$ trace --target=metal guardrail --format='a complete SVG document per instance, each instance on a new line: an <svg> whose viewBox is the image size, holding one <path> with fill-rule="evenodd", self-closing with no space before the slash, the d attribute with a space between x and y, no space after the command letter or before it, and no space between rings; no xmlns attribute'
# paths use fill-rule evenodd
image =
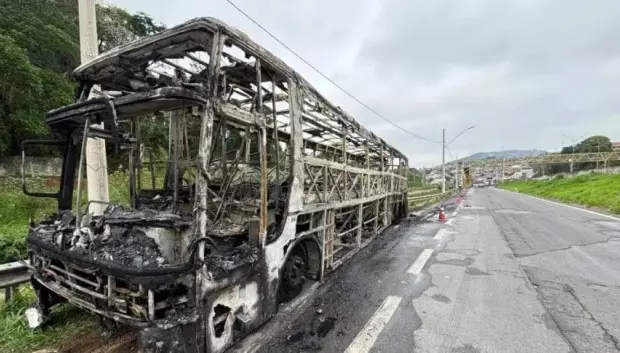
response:
<svg viewBox="0 0 620 353"><path fill-rule="evenodd" d="M518 157L506 158L494 158L482 160L478 160L466 161L465 163L473 167L496 167L516 165L531 165L560 164L577 163L595 162L600 161L604 163L620 160L620 152L616 151L612 152L597 152L585 153L563 154L550 154L539 156ZM446 169L454 168L454 162L446 163Z"/></svg>
<svg viewBox="0 0 620 353"><path fill-rule="evenodd" d="M426 195L418 196L414 196L408 197L408 201L410 208L421 208L430 204L438 201L449 195L453 194L456 191L453 189L443 192Z"/></svg>
<svg viewBox="0 0 620 353"><path fill-rule="evenodd" d="M0 289L4 289L5 293L5 302L7 302L11 299L16 288L20 285L30 281L30 274L28 270L29 261L19 261L0 265ZM453 189L443 192L419 196L414 196L408 197L408 202L410 207L421 208L438 201L442 199L446 196L452 194L456 190Z"/></svg>
<svg viewBox="0 0 620 353"><path fill-rule="evenodd" d="M13 297L13 293L18 286L30 281L30 274L28 270L29 261L19 261L0 265L0 289L4 289L5 293L5 302L8 302ZM421 208L442 199L446 196L452 194L456 190L452 189L445 192L419 196L408 197L408 202L410 207Z"/></svg>
<svg viewBox="0 0 620 353"><path fill-rule="evenodd" d="M27 261L25 262L20 261L16 262L2 264L0 266L0 289L4 289L5 293L5 302L7 302L11 299L16 288L20 285L29 282L30 276L28 269L29 262Z"/></svg>

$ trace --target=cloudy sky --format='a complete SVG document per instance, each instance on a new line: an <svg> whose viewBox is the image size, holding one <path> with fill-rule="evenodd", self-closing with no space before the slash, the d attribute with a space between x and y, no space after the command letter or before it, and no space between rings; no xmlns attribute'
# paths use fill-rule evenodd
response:
<svg viewBox="0 0 620 353"><path fill-rule="evenodd" d="M232 0L241 8L331 78L374 109L408 130L433 140L441 140L441 128L447 128L447 140L471 125L477 126L455 140L448 148L452 157L463 157L476 152L510 149L539 149L556 150L571 143L563 134L575 139L585 134L603 134L614 140L620 140L620 36L620 0L583 1L579 0L382 0L261 0ZM170 27L200 15L216 17L248 33L250 37L282 58L305 77L333 102L346 110L359 121L409 156L410 165L417 167L435 165L441 161L441 145L420 140L396 128L362 107L308 67L236 10L224 0L105 0L132 12L143 11Z"/></svg>

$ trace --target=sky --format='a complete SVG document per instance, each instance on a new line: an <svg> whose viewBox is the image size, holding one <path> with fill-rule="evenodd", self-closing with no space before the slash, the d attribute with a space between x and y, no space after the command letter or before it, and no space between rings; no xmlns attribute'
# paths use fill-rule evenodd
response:
<svg viewBox="0 0 620 353"><path fill-rule="evenodd" d="M345 1L331 0L233 0L240 8L338 84L378 112L407 130L432 140L440 141L444 127L448 141L464 129L475 126L449 144L446 159L461 158L475 153L513 149L532 149L557 150L572 143L570 139L601 134L620 141L620 93L617 88L620 83L620 0L585 1L581 0L382 0ZM409 157L410 167L426 167L441 164L441 144L421 140L393 126L356 102L314 71L264 32L224 0L105 0L131 12L141 11L170 27L193 18L205 16L215 17L246 32L252 39L280 57L309 81L327 98Z"/></svg>

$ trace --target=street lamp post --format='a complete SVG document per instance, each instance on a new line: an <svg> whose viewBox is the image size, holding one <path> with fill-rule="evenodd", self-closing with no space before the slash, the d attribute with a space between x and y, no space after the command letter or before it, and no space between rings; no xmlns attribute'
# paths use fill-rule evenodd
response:
<svg viewBox="0 0 620 353"><path fill-rule="evenodd" d="M454 140L467 131L474 128L476 126L474 125L471 126L465 129L460 132L447 143L445 141L445 132L446 128L442 129L442 192L446 192L446 180L445 159L445 151L448 145L454 141Z"/></svg>
<svg viewBox="0 0 620 353"><path fill-rule="evenodd" d="M587 135L589 134L587 133L584 134L576 139L572 139L572 138L564 134L561 135L569 139L572 143L572 153L574 156L575 152L575 147L578 141L580 140ZM573 171L573 162L572 157L570 160L569 158L570 166L570 172L572 175Z"/></svg>
<svg viewBox="0 0 620 353"><path fill-rule="evenodd" d="M567 138L573 143L572 146L572 154L576 153L575 152L575 147L577 143L577 141L581 140L581 139L587 135L589 134L587 132L576 139L574 139L564 134L561 135Z"/></svg>
<svg viewBox="0 0 620 353"><path fill-rule="evenodd" d="M455 165L455 189L459 190L459 169L458 154L456 154Z"/></svg>
<svg viewBox="0 0 620 353"><path fill-rule="evenodd" d="M447 146L445 142L445 128L443 128L442 131L442 192L446 192L446 183L445 164L445 151Z"/></svg>

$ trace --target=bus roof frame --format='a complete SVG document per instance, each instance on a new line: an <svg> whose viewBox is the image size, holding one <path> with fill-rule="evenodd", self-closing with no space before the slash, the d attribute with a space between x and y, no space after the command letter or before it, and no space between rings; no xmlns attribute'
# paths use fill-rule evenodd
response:
<svg viewBox="0 0 620 353"><path fill-rule="evenodd" d="M102 117L104 121L113 126L117 125L116 119L110 117L120 117L133 116L162 109L166 110L206 104L206 100L193 90L181 87L164 87L156 89L134 93L118 97L99 97L79 102L47 112L45 122L50 128L57 130L69 130L84 124L88 115Z"/></svg>
<svg viewBox="0 0 620 353"><path fill-rule="evenodd" d="M78 81L84 82L97 83L108 80L114 80L114 74L120 70L127 73L127 68L121 70L121 66L144 65L150 60L156 60L164 56L168 58L183 57L186 53L198 50L210 52L210 37L216 30L230 38L261 61L262 67L272 69L297 83L300 89L323 105L337 113L339 121L345 126L354 128L363 138L378 141L393 152L396 157L408 160L404 154L367 129L340 108L332 103L322 95L306 80L283 61L266 49L252 40L248 35L216 18L208 17L196 18L153 35L141 38L129 43L114 48L100 55L81 65L74 70L73 75Z"/></svg>

